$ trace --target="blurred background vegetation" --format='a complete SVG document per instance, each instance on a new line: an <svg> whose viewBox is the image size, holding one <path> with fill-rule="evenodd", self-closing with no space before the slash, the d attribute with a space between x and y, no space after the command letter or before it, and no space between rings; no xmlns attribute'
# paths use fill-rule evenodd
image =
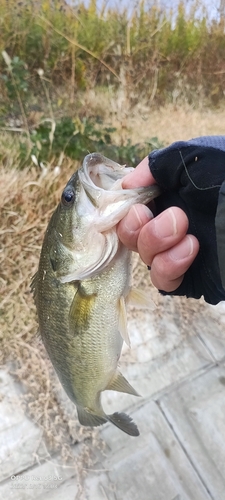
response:
<svg viewBox="0 0 225 500"><path fill-rule="evenodd" d="M115 140L115 130L109 112L106 119L106 104L104 96L110 92L111 99L118 99L118 92L122 100L121 116L127 114L141 99L153 107L160 107L169 102L175 105L187 103L195 107L200 105L219 106L224 102L225 56L224 13L221 8L216 19L211 19L204 6L199 16L199 1L192 2L191 9L186 9L186 2L181 1L176 10L159 8L152 2L140 0L131 8L116 9L103 2L100 10L96 0L80 2L72 6L61 0L0 0L0 92L0 124L2 131L20 133L20 139L18 160L21 167L28 163L33 154L39 161L49 161L63 153L73 159L81 159L86 152L98 149L120 161L135 162L149 150L161 145L154 136L145 144L133 144L127 139ZM91 91L95 92L88 105L84 96ZM103 97L96 99L96 91Z"/></svg>

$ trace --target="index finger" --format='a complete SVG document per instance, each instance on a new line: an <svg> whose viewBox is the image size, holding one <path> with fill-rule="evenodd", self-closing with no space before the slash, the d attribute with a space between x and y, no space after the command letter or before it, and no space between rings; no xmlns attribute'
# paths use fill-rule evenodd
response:
<svg viewBox="0 0 225 500"><path fill-rule="evenodd" d="M147 155L137 166L134 170L134 171L126 175L123 180L122 185L123 189L130 189L138 187L147 186L154 184L156 184L156 182L150 171L149 164L149 160Z"/></svg>

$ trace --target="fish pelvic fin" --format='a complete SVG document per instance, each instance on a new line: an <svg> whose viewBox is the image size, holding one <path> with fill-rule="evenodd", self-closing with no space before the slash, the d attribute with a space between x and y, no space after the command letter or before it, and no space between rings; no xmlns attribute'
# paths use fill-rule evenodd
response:
<svg viewBox="0 0 225 500"><path fill-rule="evenodd" d="M131 288L125 300L125 302L134 307L140 309L144 308L143 309L153 310L157 307L156 306L152 300L149 297L145 291L134 288Z"/></svg>
<svg viewBox="0 0 225 500"><path fill-rule="evenodd" d="M130 417L124 413L119 413L115 413L107 416L108 421L109 421L121 430L131 436L139 436L139 431L137 426L134 422L131 417Z"/></svg>
<svg viewBox="0 0 225 500"><path fill-rule="evenodd" d="M79 406L77 406L77 410L79 422L83 425L92 427L99 426L107 422L107 416L99 416L92 413L90 413L83 408Z"/></svg>
<svg viewBox="0 0 225 500"><path fill-rule="evenodd" d="M129 394L137 396L140 396L136 391L130 384L122 374L118 371L117 370L115 374L113 377L110 381L106 388L106 390L112 390Z"/></svg>
<svg viewBox="0 0 225 500"><path fill-rule="evenodd" d="M123 339L130 348L131 345L128 331L127 324L127 319L126 306L125 301L123 296L121 296L119 300L119 331Z"/></svg>

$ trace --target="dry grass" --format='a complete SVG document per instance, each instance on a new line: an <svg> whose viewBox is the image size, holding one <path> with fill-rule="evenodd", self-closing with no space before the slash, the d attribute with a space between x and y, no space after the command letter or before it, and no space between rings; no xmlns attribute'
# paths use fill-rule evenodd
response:
<svg viewBox="0 0 225 500"><path fill-rule="evenodd" d="M95 439L96 434L83 429L78 425L75 413L68 413L58 396L58 383L55 378L51 365L43 348L41 341L38 337L34 303L30 291L30 281L37 268L43 236L51 213L57 204L63 187L73 171L78 166L69 160L65 160L57 177L54 172L54 167L50 165L45 176L34 167L20 171L16 170L17 152L15 139L10 143L8 137L2 136L0 140L0 146L3 160L0 166L0 198L1 216L0 237L1 241L0 254L1 272L0 276L1 298L0 323L1 353L1 363L11 362L12 371L19 378L26 388L25 402L30 415L44 430L51 448L61 448L66 455L69 443L81 441L88 437ZM119 113L117 109L111 118L136 142L156 136L165 143L180 139L186 139L197 135L223 133L225 129L225 116L223 110L214 111L196 110L169 106L153 112L143 104L139 104L130 116L126 104L121 109L121 119L119 124ZM188 303L192 315L194 307L194 301ZM118 103L114 103L114 107L121 107ZM106 112L109 116L109 106ZM157 291L152 293L157 297ZM185 311L182 317L185 321Z"/></svg>
<svg viewBox="0 0 225 500"><path fill-rule="evenodd" d="M168 145L172 142L178 140L185 140L204 135L214 135L219 134L224 135L225 125L225 114L223 108L215 110L205 108L201 109L194 109L190 106L186 105L182 106L168 105L157 110L152 111L147 108L145 109L145 113L140 113L139 118L135 117L135 116L131 118L131 124L133 131L132 139L134 136L136 141L147 140L149 136L157 136L159 140Z"/></svg>
<svg viewBox="0 0 225 500"><path fill-rule="evenodd" d="M80 98L82 105L84 109L92 109L93 115L101 115L105 121L117 129L117 139L124 139L124 143L129 137L132 143L142 143L153 137L157 137L159 141L167 145L176 140L186 140L203 135L209 135L224 134L225 126L225 117L224 108L207 108L200 98L198 101L198 107L191 106L184 102L180 104L181 98L177 99L173 104L168 104L157 108L147 101L142 100L131 107L129 92L125 85L121 85L118 91L109 90L104 92L100 92L93 89L84 93Z"/></svg>

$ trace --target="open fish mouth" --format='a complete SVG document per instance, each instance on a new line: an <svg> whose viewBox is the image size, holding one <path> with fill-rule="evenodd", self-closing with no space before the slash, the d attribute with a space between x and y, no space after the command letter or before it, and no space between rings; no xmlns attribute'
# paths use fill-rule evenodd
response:
<svg viewBox="0 0 225 500"><path fill-rule="evenodd" d="M121 165L114 161L105 157L99 153L92 153L87 155L84 159L83 164L83 169L85 180L89 183L91 183L95 186L107 191L113 189L113 184L117 183L119 187L119 183L118 180L122 179L126 173L133 171L133 168Z"/></svg>
<svg viewBox="0 0 225 500"><path fill-rule="evenodd" d="M160 188L156 185L145 187L140 187L133 189L122 189L122 181L125 175L135 170L131 167L123 166L105 157L99 153L93 153L86 156L84 159L82 168L78 172L79 179L88 198L98 210L98 221L96 226L100 232L107 231L117 224L127 213L129 209L135 203L147 203L160 194Z"/></svg>

